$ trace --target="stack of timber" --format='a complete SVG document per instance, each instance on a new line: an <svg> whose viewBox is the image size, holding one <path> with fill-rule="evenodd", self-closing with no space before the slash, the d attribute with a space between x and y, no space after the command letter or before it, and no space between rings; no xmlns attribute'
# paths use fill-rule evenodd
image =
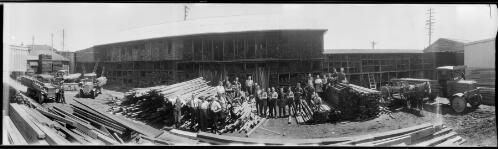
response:
<svg viewBox="0 0 498 149"><path fill-rule="evenodd" d="M352 84L337 83L331 86L327 91L330 97L326 100L332 100L332 103L335 103L331 110L328 118L334 121L343 120L350 120L359 119L363 120L377 117L380 111L380 92L378 91Z"/></svg>
<svg viewBox="0 0 498 149"><path fill-rule="evenodd" d="M173 120L173 104L178 96L181 99L183 107L185 107L185 103L190 100L193 94L197 97L203 96L206 97L214 96L216 93L215 88L208 85L209 82L205 81L202 77L195 79L170 85L165 85L146 88L140 88L134 89L127 93L123 102L119 105L111 108L110 111L117 115L121 115L144 122L148 124L156 126L172 124Z"/></svg>
<svg viewBox="0 0 498 149"><path fill-rule="evenodd" d="M433 146L458 146L465 142L465 140L459 136L449 128L440 124L433 125L435 124L426 123L428 124L422 124L406 128L380 133L357 136L332 138L297 139L272 139L266 138L262 139L258 138L248 138L219 135L201 132L196 134L195 137L199 140L213 144L219 145L236 144L250 144L257 145L255 144L268 145L317 145L340 146L377 146L381 147L388 146L420 146L424 147Z"/></svg>
<svg viewBox="0 0 498 149"><path fill-rule="evenodd" d="M495 88L482 87L478 87L479 91L480 95L481 93L482 99L482 103L488 105L495 105Z"/></svg>
<svg viewBox="0 0 498 149"><path fill-rule="evenodd" d="M235 116L229 116L228 121L227 119L228 125L224 126L222 130L221 129L221 133L232 132L236 130L238 130L238 132L243 132L247 133L255 126L263 120L262 118L257 115L257 114L253 112L256 110L254 106L247 101L245 101L239 106L237 106L233 108L233 113L235 113Z"/></svg>
<svg viewBox="0 0 498 149"><path fill-rule="evenodd" d="M477 82L478 86L494 88L495 86L496 73L494 68L469 68L469 69L466 74L466 80L474 80Z"/></svg>
<svg viewBox="0 0 498 149"><path fill-rule="evenodd" d="M72 142L66 139L66 134L60 131L63 126L51 120L37 112L35 109L31 109L23 105L12 103L11 102L9 110L9 114L12 124L8 124L7 131L8 129L10 139L12 139L11 144L26 143L21 145L33 144L44 145L64 145L77 144L77 142Z"/></svg>
<svg viewBox="0 0 498 149"><path fill-rule="evenodd" d="M110 114L104 111L103 109L107 109L108 107L99 103L93 102L93 100L87 99L74 99L75 103L71 103L75 115L87 121L98 125L106 132L115 132L109 134L113 134L115 133L120 135L123 140L128 141L134 139L128 134L136 133L144 135L144 136L153 137L160 135L161 131L158 130L147 125L140 124L129 120L125 118Z"/></svg>
<svg viewBox="0 0 498 149"><path fill-rule="evenodd" d="M361 137L357 137L357 139L352 140L331 145L336 146L334 145L348 146L373 146L377 147L392 146L418 146L422 147L445 146L457 146L462 144L466 141L459 136L449 128L441 124L436 125L428 124L424 124L411 127L373 135Z"/></svg>

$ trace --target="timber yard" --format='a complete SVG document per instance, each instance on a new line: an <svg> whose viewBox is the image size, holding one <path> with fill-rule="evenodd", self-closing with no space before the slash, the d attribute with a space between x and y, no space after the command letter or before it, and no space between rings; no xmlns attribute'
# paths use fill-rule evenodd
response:
<svg viewBox="0 0 498 149"><path fill-rule="evenodd" d="M472 41L465 41L449 38L439 38L424 49L325 49L325 34L332 34L328 28L291 23L285 20L268 18L263 23L246 16L241 23L215 24L217 28L201 27L206 21L186 21L129 33L138 36L124 36L108 42L73 52L58 50L48 45L8 45L12 59L8 76L4 78L4 99L3 115L4 145L219 145L285 145L364 146L497 146L495 106L495 56L488 53L495 51L495 38ZM174 31L164 30L175 27Z"/></svg>

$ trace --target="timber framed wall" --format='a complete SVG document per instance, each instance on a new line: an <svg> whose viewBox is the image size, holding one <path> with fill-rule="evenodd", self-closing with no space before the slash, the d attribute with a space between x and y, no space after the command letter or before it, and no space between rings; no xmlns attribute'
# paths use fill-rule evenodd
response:
<svg viewBox="0 0 498 149"><path fill-rule="evenodd" d="M223 80L228 77L231 82L237 76L242 83L246 80L247 76L251 75L255 81L263 87L267 88L271 86L275 87L293 85L305 78L303 74L312 72L316 73L320 73L322 67L321 63L323 59L323 35L326 30L277 30L275 31L260 31L220 34L212 34L192 37L184 41L184 59L179 64L179 69L183 71L186 79L190 79L201 76L214 83Z"/></svg>
<svg viewBox="0 0 498 149"><path fill-rule="evenodd" d="M348 79L351 83L366 86L370 85L368 75L374 75L375 82L377 83L377 87L384 85L392 78L403 78L407 77L414 78L424 78L433 79L434 67L434 60L431 54L427 53L343 53L339 54L326 54L326 59L324 62L324 72L332 72L335 67L338 72L341 67L344 69Z"/></svg>

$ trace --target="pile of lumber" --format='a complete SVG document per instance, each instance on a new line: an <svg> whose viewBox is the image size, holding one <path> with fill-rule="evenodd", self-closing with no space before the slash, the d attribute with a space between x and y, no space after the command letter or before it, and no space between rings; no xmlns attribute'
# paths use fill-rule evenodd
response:
<svg viewBox="0 0 498 149"><path fill-rule="evenodd" d="M434 146L458 146L465 142L465 140L459 136L451 129L441 124L432 124L428 123L426 124L422 124L406 128L379 133L358 136L331 138L298 139L287 138L289 139L277 139L279 138L272 139L266 138L262 139L258 138L248 138L219 135L201 132L191 136L211 144L221 145L236 144L249 144L272 145L317 145L340 146L377 146L381 147L388 146L419 146L423 147Z"/></svg>
<svg viewBox="0 0 498 149"><path fill-rule="evenodd" d="M488 105L494 105L495 103L495 88L482 87L478 87L479 91L480 95L481 93L482 99L482 103Z"/></svg>
<svg viewBox="0 0 498 149"><path fill-rule="evenodd" d="M330 98L327 100L334 100L331 102L336 103L334 107L330 111L329 117L332 121L362 119L363 120L377 117L380 111L380 92L378 91L352 84L339 83L332 85L327 91Z"/></svg>
<svg viewBox="0 0 498 149"><path fill-rule="evenodd" d="M186 103L190 100L193 94L197 97L203 96L206 97L214 96L216 92L214 87L208 85L209 82L204 80L202 77L183 82L170 85L164 85L146 88L139 88L133 89L125 95L125 98L120 105L111 108L110 111L117 115L121 115L144 122L150 125L158 126L163 125L171 125L173 121L173 112L174 108L173 104L178 96L182 100L182 106L186 107ZM183 107L182 111L186 111Z"/></svg>
<svg viewBox="0 0 498 149"><path fill-rule="evenodd" d="M466 80L474 80L477 82L478 86L494 88L495 86L496 73L494 68L469 68L469 69L466 74Z"/></svg>
<svg viewBox="0 0 498 149"><path fill-rule="evenodd" d="M222 128L221 133L232 132L230 131L238 130L238 132L243 132L247 133L256 125L263 119L254 113L255 109L255 106L251 104L247 101L245 101L239 106L234 107L233 109L233 113L235 113L235 117L231 117L226 121L230 123Z"/></svg>
<svg viewBox="0 0 498 149"><path fill-rule="evenodd" d="M75 115L88 121L94 123L103 127L110 131L112 131L118 134L124 135L122 139L129 140L133 138L127 138L128 134L136 132L145 136L154 137L158 136L161 132L158 130L147 125L137 123L124 118L125 117L119 117L115 115L105 112L104 109L110 108L102 104L97 103L92 100L88 99L74 99L75 103L71 103Z"/></svg>
<svg viewBox="0 0 498 149"><path fill-rule="evenodd" d="M445 126L441 124L437 125L427 124L424 124L406 128L388 132L371 135L362 137L349 141L333 144L331 145L350 146L374 146L378 147L391 146L417 146L421 147L446 146L457 146L462 144L466 141L455 133L452 129Z"/></svg>
<svg viewBox="0 0 498 149"><path fill-rule="evenodd" d="M10 117L6 118L8 136L11 144L20 145L34 144L43 145L66 145L75 144L67 139L65 134L61 132L62 127L60 124L53 121L44 116L35 110L19 104L11 103L9 109L9 116Z"/></svg>

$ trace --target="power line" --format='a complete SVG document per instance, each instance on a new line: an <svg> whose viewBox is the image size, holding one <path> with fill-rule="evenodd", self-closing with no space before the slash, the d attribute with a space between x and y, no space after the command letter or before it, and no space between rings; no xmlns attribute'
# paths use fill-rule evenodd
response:
<svg viewBox="0 0 498 149"><path fill-rule="evenodd" d="M428 45L429 47L431 43L431 39L433 32L434 28L433 26L435 22L434 15L433 17L434 12L432 8L429 9L427 14L429 15L427 19L425 24L427 25L426 29L428 29L428 35L429 41L428 40Z"/></svg>

